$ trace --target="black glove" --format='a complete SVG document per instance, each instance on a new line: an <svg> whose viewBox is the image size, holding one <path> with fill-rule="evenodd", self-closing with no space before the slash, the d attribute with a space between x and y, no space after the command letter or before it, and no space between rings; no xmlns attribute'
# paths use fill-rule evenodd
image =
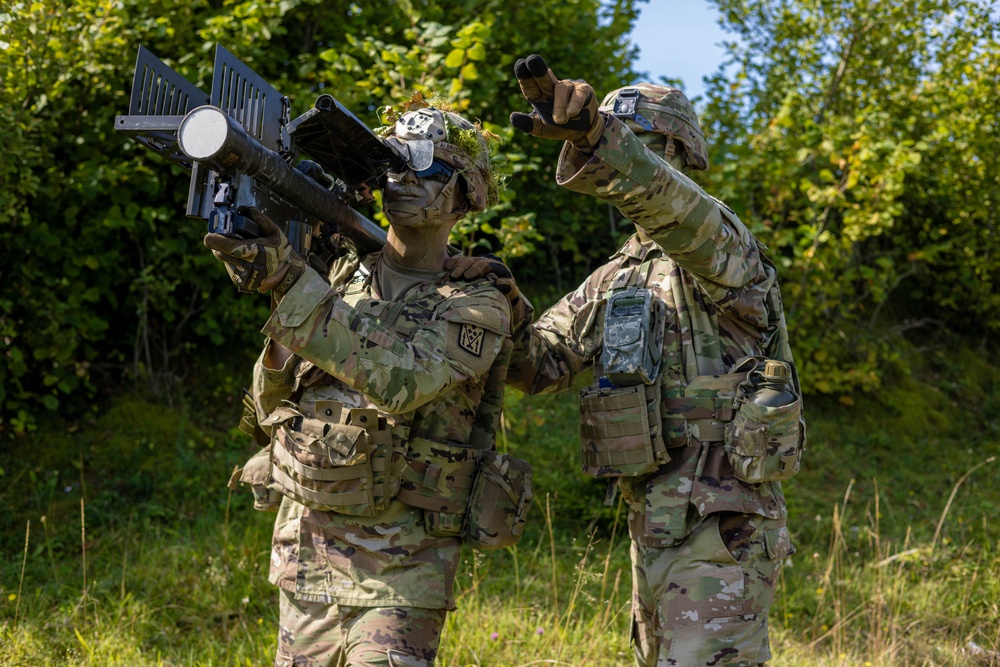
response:
<svg viewBox="0 0 1000 667"><path fill-rule="evenodd" d="M510 115L510 121L513 126L525 132L541 138L571 141L579 150L587 151L597 144L605 129L605 120L598 110L598 102L593 88L585 81L575 80L558 80L540 55L532 54L526 59L518 59L515 64L515 71L522 93L534 109L530 114L515 112Z"/></svg>

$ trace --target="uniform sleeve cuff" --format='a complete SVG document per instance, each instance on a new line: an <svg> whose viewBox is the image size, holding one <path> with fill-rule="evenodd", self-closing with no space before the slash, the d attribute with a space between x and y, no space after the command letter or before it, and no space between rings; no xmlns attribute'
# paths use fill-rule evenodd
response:
<svg viewBox="0 0 1000 667"><path fill-rule="evenodd" d="M275 322L282 327L291 328L298 328L316 310L318 306L332 295L333 291L328 282L314 270L307 268L305 272L280 301L268 323L268 328L272 328Z"/></svg>

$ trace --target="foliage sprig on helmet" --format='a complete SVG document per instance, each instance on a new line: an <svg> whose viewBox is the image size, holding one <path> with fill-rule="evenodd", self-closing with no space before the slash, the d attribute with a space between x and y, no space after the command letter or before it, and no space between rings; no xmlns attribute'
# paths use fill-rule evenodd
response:
<svg viewBox="0 0 1000 667"><path fill-rule="evenodd" d="M498 136L482 127L478 122L473 123L452 110L452 105L435 99L433 106L418 94L397 107L387 107L380 110L380 118L384 125L376 130L379 135L391 141L408 156L409 167L418 170L428 168L433 160L438 160L455 169L463 185L465 202L469 211L482 211L498 203L503 189L503 180L493 163L494 150L500 140Z"/></svg>

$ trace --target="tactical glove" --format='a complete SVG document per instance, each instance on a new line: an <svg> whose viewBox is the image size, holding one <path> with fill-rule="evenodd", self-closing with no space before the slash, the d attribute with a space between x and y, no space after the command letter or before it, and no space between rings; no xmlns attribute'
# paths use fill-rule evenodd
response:
<svg viewBox="0 0 1000 667"><path fill-rule="evenodd" d="M512 273L499 257L488 255L469 257L459 255L451 257L445 261L444 268L446 272L445 279L472 281L492 274L494 285L508 300L511 312L512 341L516 344L529 337L534 310L530 301L521 294Z"/></svg>
<svg viewBox="0 0 1000 667"><path fill-rule="evenodd" d="M210 232L204 238L204 245L212 250L215 257L223 262L232 280L241 291L266 293L273 290L276 299L282 297L300 277L306 266L305 261L296 254L279 228L269 217L255 207L244 207L239 209L238 213L247 217L259 226L261 237L244 240Z"/></svg>
<svg viewBox="0 0 1000 667"><path fill-rule="evenodd" d="M599 104L593 89L586 81L574 80L558 80L540 55L532 54L526 59L518 59L515 64L515 71L522 93L534 109L530 114L515 112L510 115L510 121L513 126L525 132L541 138L571 141L580 151L588 151L594 147L602 135L605 127L605 120L598 110Z"/></svg>

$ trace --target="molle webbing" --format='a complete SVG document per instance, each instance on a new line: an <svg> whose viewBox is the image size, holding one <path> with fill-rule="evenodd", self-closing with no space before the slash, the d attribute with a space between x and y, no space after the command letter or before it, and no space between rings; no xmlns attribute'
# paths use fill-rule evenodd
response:
<svg viewBox="0 0 1000 667"><path fill-rule="evenodd" d="M478 468L480 451L467 447L437 443L420 438L413 438L409 444L405 465L400 473L401 483L397 498L408 505L427 510L464 515Z"/></svg>
<svg viewBox="0 0 1000 667"><path fill-rule="evenodd" d="M394 489L386 469L392 452L391 434L374 409L345 409L335 401L319 401L315 410L328 419L312 417L292 408L282 407L270 415L264 424L274 426L271 453L270 487L312 509L361 516L372 516L386 507Z"/></svg>
<svg viewBox="0 0 1000 667"><path fill-rule="evenodd" d="M663 401L664 415L667 422L667 432L673 434L686 432L702 442L722 442L725 436L725 424L733 420L734 412L732 406L733 399L730 395L718 397L665 397ZM669 446L683 446L687 444L687 438L671 437Z"/></svg>
<svg viewBox="0 0 1000 667"><path fill-rule="evenodd" d="M371 502L372 495L370 488L364 488L351 492L342 491L334 493L314 490L299 484L302 476L309 476L308 471L294 476L285 473L280 466L281 455L280 451L275 451L275 465L271 472L275 482L285 488L290 488L298 484L294 494L310 502L305 504L309 507L330 511L341 505L360 505ZM329 469L329 471L341 473L338 477L325 477L322 481L337 482L344 482L356 480L358 475L349 468ZM315 476L313 480L320 481Z"/></svg>
<svg viewBox="0 0 1000 667"><path fill-rule="evenodd" d="M746 380L747 374L757 362L752 358L745 362L738 362L736 371L725 374L695 376L685 388L683 396L663 395L662 400L665 428L668 447L685 446L693 437L701 442L721 442L725 440L725 426L735 418L734 400L739 384Z"/></svg>
<svg viewBox="0 0 1000 667"><path fill-rule="evenodd" d="M612 477L648 473L669 460L661 433L662 427L657 385L637 385L632 387L614 388L589 387L580 394L580 425L582 468L585 473L597 477Z"/></svg>

